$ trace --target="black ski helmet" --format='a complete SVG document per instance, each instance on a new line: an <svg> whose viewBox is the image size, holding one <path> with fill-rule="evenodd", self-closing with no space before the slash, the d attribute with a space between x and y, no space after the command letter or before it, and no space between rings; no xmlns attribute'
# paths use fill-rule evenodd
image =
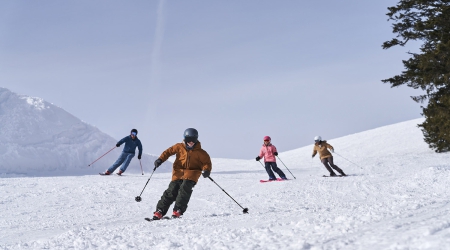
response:
<svg viewBox="0 0 450 250"><path fill-rule="evenodd" d="M138 132L137 129L132 129L130 133L131 133L135 132L137 136Z"/></svg>
<svg viewBox="0 0 450 250"><path fill-rule="evenodd" d="M187 128L184 132L184 138L185 142L195 142L196 144L198 137L198 131L196 129L192 128Z"/></svg>

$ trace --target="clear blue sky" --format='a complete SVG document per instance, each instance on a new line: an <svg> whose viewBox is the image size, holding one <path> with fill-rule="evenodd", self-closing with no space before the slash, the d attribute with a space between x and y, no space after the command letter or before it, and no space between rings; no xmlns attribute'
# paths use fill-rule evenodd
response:
<svg viewBox="0 0 450 250"><path fill-rule="evenodd" d="M137 128L146 153L157 154L181 140L184 129L190 127L198 128L203 148L213 157L250 159L256 157L265 135L269 135L280 152L311 144L315 135L330 139L386 125L420 117L420 105L411 100L410 96L422 93L405 87L392 89L380 80L399 74L404 69L401 60L409 57L405 52L417 50L418 44L409 44L404 48L381 49L382 42L392 38L391 23L387 21L387 7L397 4L395 0L249 1L56 1L26 1L0 1L0 85L20 94L40 97L59 106L117 139L127 135L132 128Z"/></svg>

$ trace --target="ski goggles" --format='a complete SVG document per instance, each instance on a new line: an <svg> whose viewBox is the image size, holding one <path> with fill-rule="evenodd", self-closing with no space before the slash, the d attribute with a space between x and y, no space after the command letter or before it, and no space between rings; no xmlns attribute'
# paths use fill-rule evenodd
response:
<svg viewBox="0 0 450 250"><path fill-rule="evenodd" d="M131 135L136 136L138 134L136 132L132 132Z"/></svg>
<svg viewBox="0 0 450 250"><path fill-rule="evenodd" d="M197 138L195 137L185 137L185 139L184 139L186 143L191 142L197 143L195 142L197 142Z"/></svg>

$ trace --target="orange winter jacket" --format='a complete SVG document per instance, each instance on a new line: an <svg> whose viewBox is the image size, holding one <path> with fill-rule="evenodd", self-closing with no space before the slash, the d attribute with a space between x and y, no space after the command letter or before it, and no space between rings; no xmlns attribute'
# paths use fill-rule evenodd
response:
<svg viewBox="0 0 450 250"><path fill-rule="evenodd" d="M329 149L334 150L334 148L329 144L325 141L321 141L320 143L317 143L314 145L313 152L312 156L314 157L317 153L318 151L320 158L321 161L322 159L332 157L332 154L327 150Z"/></svg>
<svg viewBox="0 0 450 250"><path fill-rule="evenodd" d="M169 148L162 153L159 158L163 161L165 161L171 156L176 154L176 158L173 164L172 181L185 179L190 180L197 182L202 172L206 170L211 171L212 169L212 165L210 157L206 151L201 148L201 144L198 140L193 149L189 150L186 149L184 141L182 143L178 143Z"/></svg>

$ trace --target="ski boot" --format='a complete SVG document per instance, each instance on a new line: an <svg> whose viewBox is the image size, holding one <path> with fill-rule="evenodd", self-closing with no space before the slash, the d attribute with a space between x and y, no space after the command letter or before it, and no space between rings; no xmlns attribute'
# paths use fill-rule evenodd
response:
<svg viewBox="0 0 450 250"><path fill-rule="evenodd" d="M158 210L154 212L153 217L152 219L155 220L159 220L163 218L163 215L161 210Z"/></svg>
<svg viewBox="0 0 450 250"><path fill-rule="evenodd" d="M120 170L118 171L120 172L115 173L120 176L121 176L123 172Z"/></svg>
<svg viewBox="0 0 450 250"><path fill-rule="evenodd" d="M182 215L181 211L179 210L174 210L172 216L173 219L180 218Z"/></svg>

